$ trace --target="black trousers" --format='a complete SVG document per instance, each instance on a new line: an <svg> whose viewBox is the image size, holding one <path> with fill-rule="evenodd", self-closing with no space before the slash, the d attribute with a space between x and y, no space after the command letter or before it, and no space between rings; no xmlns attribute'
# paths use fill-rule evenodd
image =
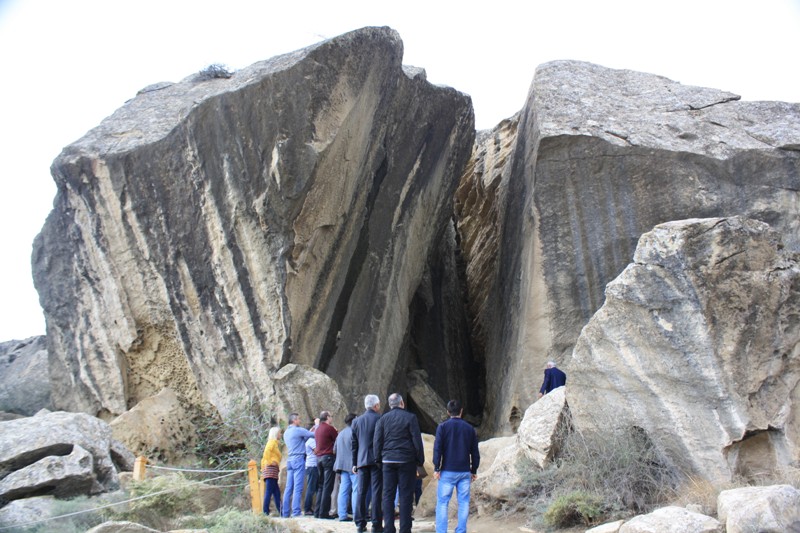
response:
<svg viewBox="0 0 800 533"><path fill-rule="evenodd" d="M367 522L370 517L367 516L367 495L371 490L371 520L373 528L378 529L383 519L382 506L382 472L380 467L376 465L359 467L357 471L358 479L357 504L354 513L354 520L356 525L366 527Z"/></svg>
<svg viewBox="0 0 800 533"><path fill-rule="evenodd" d="M414 487L417 471L415 463L388 463L384 462L382 471L383 481L383 499L384 533L395 533L394 518L394 498L396 491L399 495L399 533L411 533L412 523L411 516Z"/></svg>
<svg viewBox="0 0 800 533"><path fill-rule="evenodd" d="M325 455L318 458L318 468L319 472L318 489L318 498L317 507L315 515L318 518L329 518L331 506L331 496L333 488L335 475L333 468L335 456L331 455Z"/></svg>

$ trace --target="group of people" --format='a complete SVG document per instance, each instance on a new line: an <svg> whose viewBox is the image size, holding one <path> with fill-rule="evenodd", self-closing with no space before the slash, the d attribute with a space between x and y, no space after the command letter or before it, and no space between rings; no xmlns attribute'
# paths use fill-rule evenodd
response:
<svg viewBox="0 0 800 533"><path fill-rule="evenodd" d="M268 514L271 499L283 517L302 516L301 497L306 479L305 513L321 519L331 519L331 498L336 474L340 473L337 506L339 520L348 520L348 502L352 510L357 532L366 532L370 521L373 533L395 533L395 505L399 510L399 533L411 533L414 492L420 475L424 475L424 454L422 438L417 417L406 409L404 399L396 392L386 399L390 410L382 415L379 396L371 394L364 398L365 412L358 416L350 413L345 420L345 427L340 433L333 425L329 411L322 411L318 420L310 429L304 428L299 413L290 413L283 439L287 450L285 491L282 502L278 485L279 466L282 458L279 445L281 433L279 428L271 428L262 459L262 473L266 484L263 511ZM462 418L463 410L458 400L451 400L446 407L449 418L437 427L434 445L434 478L438 480L436 515L436 532L447 532L448 506L454 491L457 495L458 507L457 533L465 532L469 508L470 485L476 478L480 460L476 430ZM312 502L316 493L316 506L312 512Z"/></svg>

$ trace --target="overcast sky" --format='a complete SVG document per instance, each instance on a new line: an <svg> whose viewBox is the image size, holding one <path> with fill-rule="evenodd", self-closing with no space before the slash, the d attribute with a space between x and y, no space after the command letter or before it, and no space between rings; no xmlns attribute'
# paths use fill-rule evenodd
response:
<svg viewBox="0 0 800 533"><path fill-rule="evenodd" d="M44 321L30 274L31 245L51 208L56 191L48 167L64 146L78 139L146 85L161 81L176 81L212 63L222 63L234 69L364 26L391 26L400 32L405 46L404 63L426 68L430 82L451 86L472 96L478 129L489 128L522 108L536 65L555 59L573 59L663 75L683 83L712 87L738 93L746 100L777 100L800 102L800 0L733 0L529 1L409 0L398 2L228 0L218 2L171 0L0 0L0 218L2 259L0 265L0 342L45 333Z"/></svg>

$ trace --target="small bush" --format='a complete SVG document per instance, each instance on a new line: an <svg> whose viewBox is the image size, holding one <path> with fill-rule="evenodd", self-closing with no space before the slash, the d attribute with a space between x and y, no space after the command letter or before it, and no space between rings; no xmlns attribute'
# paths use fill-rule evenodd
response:
<svg viewBox="0 0 800 533"><path fill-rule="evenodd" d="M198 81L206 81L214 79L224 79L231 78L233 74L225 65L215 63L207 66L199 72L195 78Z"/></svg>
<svg viewBox="0 0 800 533"><path fill-rule="evenodd" d="M556 527L567 527L575 525L581 525L590 526L605 515L606 511L603 499L596 495L580 491L576 491L557 497L544 514L544 520L548 525Z"/></svg>
<svg viewBox="0 0 800 533"><path fill-rule="evenodd" d="M149 478L140 482L134 482L129 486L130 498L149 496L145 498L131 502L121 509L114 508L109 514L112 520L124 520L134 522L154 528L163 530L170 529L175 519L182 516L200 514L204 512L200 504L197 486L179 474Z"/></svg>
<svg viewBox="0 0 800 533"><path fill-rule="evenodd" d="M275 422L275 417L271 410L267 409L252 397L242 397L236 400L225 417L209 417L202 421L198 428L198 435L194 452L206 468L223 469L244 469L250 459L259 459L262 455L269 429Z"/></svg>
<svg viewBox="0 0 800 533"><path fill-rule="evenodd" d="M552 525L568 522L617 518L648 511L671 500L683 480L681 474L657 449L640 428L614 428L614 424L596 424L604 430L595 432L575 431L569 419L562 426L565 432L556 439L559 444L559 456L543 470L530 461L522 461L516 466L521 478L518 509L534 515L534 522L543 520Z"/></svg>
<svg viewBox="0 0 800 533"><path fill-rule="evenodd" d="M283 533L287 531L284 524L263 515L257 515L249 510L240 510L232 508L223 508L209 515L193 517L182 522L180 527L204 529L211 533Z"/></svg>

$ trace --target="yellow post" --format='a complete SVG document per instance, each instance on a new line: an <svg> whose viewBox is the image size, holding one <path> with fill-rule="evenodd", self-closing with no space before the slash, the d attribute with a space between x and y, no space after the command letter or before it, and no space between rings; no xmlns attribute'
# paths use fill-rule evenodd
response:
<svg viewBox="0 0 800 533"><path fill-rule="evenodd" d="M146 476L146 468L147 460L144 456L140 456L135 459L133 474L133 479L136 481L144 481Z"/></svg>
<svg viewBox="0 0 800 533"><path fill-rule="evenodd" d="M266 489L265 483L259 474L259 478L258 482L259 488L260 500L262 503L262 508L263 506L263 502Z"/></svg>
<svg viewBox="0 0 800 533"><path fill-rule="evenodd" d="M248 478L252 510L254 514L258 514L262 513L262 502L260 498L259 481L259 475L256 461L250 460L248 464Z"/></svg>

